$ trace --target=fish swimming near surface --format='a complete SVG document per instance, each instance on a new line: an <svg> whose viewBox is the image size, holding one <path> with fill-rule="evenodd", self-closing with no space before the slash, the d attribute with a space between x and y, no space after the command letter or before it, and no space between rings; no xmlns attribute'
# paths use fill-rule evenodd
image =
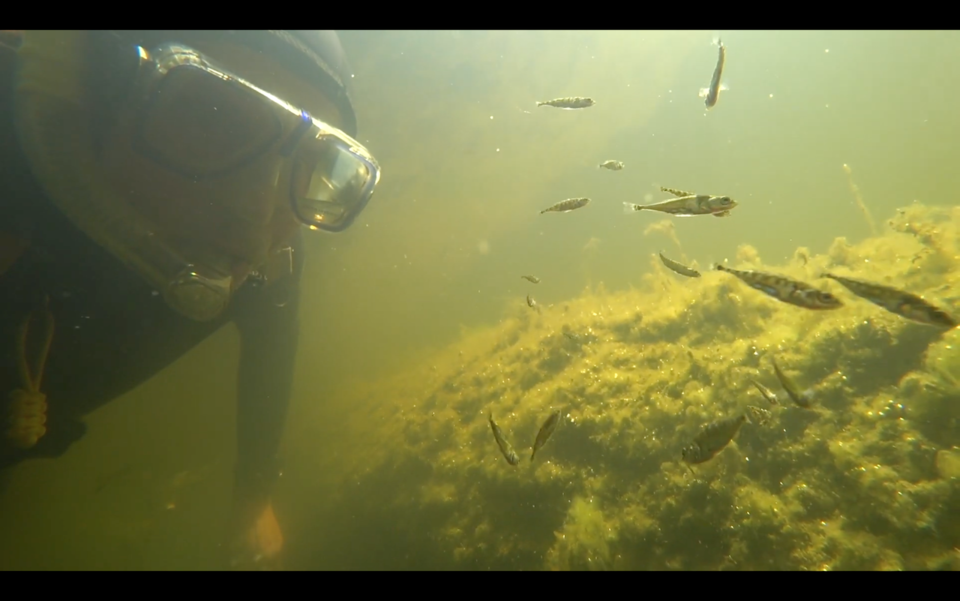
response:
<svg viewBox="0 0 960 601"><path fill-rule="evenodd" d="M518 455L515 451L512 446L505 438L500 428L495 422L491 412L489 415L489 422L499 449L508 463L512 466L517 466L520 460Z"/></svg>
<svg viewBox="0 0 960 601"><path fill-rule="evenodd" d="M955 328L959 324L951 315L916 295L896 288L859 279L838 276L825 272L821 277L830 278L842 285L854 294L893 313L916 322L950 328Z"/></svg>
<svg viewBox="0 0 960 601"><path fill-rule="evenodd" d="M544 423L539 430L534 443L531 455L531 462L533 461L536 453L542 447L555 431L561 420L561 411L558 409L551 414Z"/></svg>
<svg viewBox="0 0 960 601"><path fill-rule="evenodd" d="M521 278L526 280L534 284L538 284L541 280L537 277L532 275L522 275Z"/></svg>
<svg viewBox="0 0 960 601"><path fill-rule="evenodd" d="M539 212L541 214L549 212L569 212L587 205L591 202L591 198L571 198L559 202Z"/></svg>
<svg viewBox="0 0 960 601"><path fill-rule="evenodd" d="M688 446L684 447L681 452L682 458L687 464L696 464L703 463L713 458L728 445L731 440L736 436L746 419L745 413L737 416L718 420L704 426Z"/></svg>
<svg viewBox="0 0 960 601"><path fill-rule="evenodd" d="M616 171L622 170L624 167L624 163L620 161L614 160L608 160L599 164L598 168L607 169L607 170Z"/></svg>
<svg viewBox="0 0 960 601"><path fill-rule="evenodd" d="M790 398L798 406L802 408L810 408L812 404L813 396L812 390L802 391L793 379L789 378L779 367L774 357L771 357L771 361L778 379Z"/></svg>
<svg viewBox="0 0 960 601"><path fill-rule="evenodd" d="M685 266L677 262L667 258L660 251L659 256L662 262L667 268L676 273L687 277L696 278L701 277L701 274L697 271L691 268Z"/></svg>
<svg viewBox="0 0 960 601"><path fill-rule="evenodd" d="M699 96L705 99L704 103L708 110L715 106L719 98L719 94L721 90L726 90L727 88L721 84L722 73L725 65L725 47L720 39L717 40L718 50L718 58L709 88L700 89Z"/></svg>
<svg viewBox="0 0 960 601"><path fill-rule="evenodd" d="M713 215L717 217L724 217L729 215L731 210L739 204L728 196L701 195L674 189L661 187L661 190L673 194L676 198L649 205L642 205L634 203L624 202L624 212L629 214L638 211L645 210L656 211L678 216Z"/></svg>
<svg viewBox="0 0 960 601"><path fill-rule="evenodd" d="M756 289L782 302L807 309L818 310L830 310L839 308L843 306L842 302L830 293L816 289L806 283L769 273L749 270L736 270L717 263L716 270L726 272L735 276L752 288Z"/></svg>
<svg viewBox="0 0 960 601"><path fill-rule="evenodd" d="M548 106L567 110L582 109L594 106L596 101L588 97L566 97L545 101L539 101L536 103L537 107Z"/></svg>

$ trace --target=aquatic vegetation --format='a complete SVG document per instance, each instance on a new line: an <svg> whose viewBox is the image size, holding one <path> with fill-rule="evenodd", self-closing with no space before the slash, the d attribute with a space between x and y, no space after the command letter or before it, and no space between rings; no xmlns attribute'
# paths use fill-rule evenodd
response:
<svg viewBox="0 0 960 601"><path fill-rule="evenodd" d="M422 370L381 384L383 402L364 404L360 410L379 444L351 466L349 479L365 482L363 487L343 485L342 515L379 524L371 546L386 538L412 550L402 567L492 569L678 569L895 570L959 569L960 545L960 332L914 323L847 294L831 280L817 282L845 301L842 309L814 312L776 301L715 270L685 281L654 267L637 290L610 293L598 287L538 315L521 304L495 327L469 333ZM960 210L914 204L898 213L885 232L855 244L839 237L823 255L803 248L784 265L766 265L756 249L745 245L737 255L741 262L803 280L839 265L865 278L939 298L949 312L959 309L943 299L959 285ZM688 470L680 451L705 423L740 413L750 404L770 410L767 423L745 422L736 437L713 458ZM521 457L528 455L545 416L559 409L562 422L534 462L507 465L491 433L488 418L491 411ZM812 389L810 409L790 402L773 372L773 356L802 389ZM777 406L765 401L750 379L763 383L779 396Z"/></svg>

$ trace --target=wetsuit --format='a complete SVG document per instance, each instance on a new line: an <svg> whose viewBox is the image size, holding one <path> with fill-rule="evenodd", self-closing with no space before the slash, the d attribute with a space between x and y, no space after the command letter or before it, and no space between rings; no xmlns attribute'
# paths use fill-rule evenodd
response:
<svg viewBox="0 0 960 601"><path fill-rule="evenodd" d="M239 327L241 343L238 380L238 459L236 475L237 501L255 505L266 500L278 470L276 455L284 424L292 380L298 332L298 284L302 268L299 234L293 243L293 273L267 287L252 277L238 290L223 317L203 324L181 316L166 305L162 297L138 276L90 240L59 213L32 178L25 157L21 154L13 122L11 61L5 60L0 72L0 236L30 239L29 246L0 278L0 415L6 415L9 392L21 386L16 364L17 331L24 318L48 297L56 328L41 386L48 402L46 434L28 451L15 450L0 440L0 471L28 458L60 456L86 432L82 417L151 378L230 321Z"/></svg>

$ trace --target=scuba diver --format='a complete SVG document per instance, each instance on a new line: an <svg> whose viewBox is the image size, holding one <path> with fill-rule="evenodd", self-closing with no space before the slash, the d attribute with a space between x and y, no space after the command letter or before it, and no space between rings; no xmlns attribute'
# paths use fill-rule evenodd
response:
<svg viewBox="0 0 960 601"><path fill-rule="evenodd" d="M151 378L226 324L235 323L241 335L237 387L237 456L229 547L231 567L242 569L274 566L283 542L270 495L280 471L278 451L291 389L298 338L298 283L303 268L302 229L337 232L348 228L368 202L381 174L376 160L356 139L357 121L346 85L350 71L336 34L331 31L4 31L0 31L0 368L0 472L26 459L60 456L86 432L82 417Z"/></svg>

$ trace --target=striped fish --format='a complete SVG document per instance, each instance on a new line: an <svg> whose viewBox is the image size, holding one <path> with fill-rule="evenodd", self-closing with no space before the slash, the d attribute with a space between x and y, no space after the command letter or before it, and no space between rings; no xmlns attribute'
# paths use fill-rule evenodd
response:
<svg viewBox="0 0 960 601"><path fill-rule="evenodd" d="M858 279L837 276L826 272L821 277L833 279L848 289L854 294L871 302L885 309L890 312L911 320L921 323L952 328L958 325L957 321L949 314L914 294L895 288Z"/></svg>
<svg viewBox="0 0 960 601"><path fill-rule="evenodd" d="M716 270L730 273L744 282L749 286L785 303L812 310L829 310L839 308L843 306L842 302L831 294L817 289L807 284L778 275L757 271L745 271L728 268L718 264Z"/></svg>

